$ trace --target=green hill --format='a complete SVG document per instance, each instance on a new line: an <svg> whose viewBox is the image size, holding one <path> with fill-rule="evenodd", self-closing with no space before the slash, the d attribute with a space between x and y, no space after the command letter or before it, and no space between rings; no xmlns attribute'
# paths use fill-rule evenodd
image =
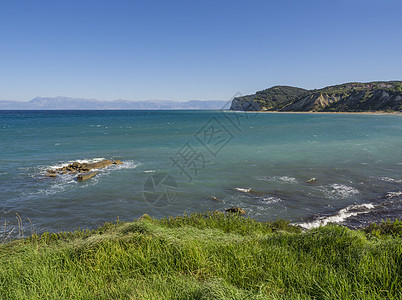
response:
<svg viewBox="0 0 402 300"><path fill-rule="evenodd" d="M317 90L308 90L286 86L275 86L266 90L260 91L255 94L236 98L232 101L231 110L254 111L299 111L332 112L374 112L378 111L395 112L402 111L402 81L388 81L389 82L349 83L327 87Z"/></svg>

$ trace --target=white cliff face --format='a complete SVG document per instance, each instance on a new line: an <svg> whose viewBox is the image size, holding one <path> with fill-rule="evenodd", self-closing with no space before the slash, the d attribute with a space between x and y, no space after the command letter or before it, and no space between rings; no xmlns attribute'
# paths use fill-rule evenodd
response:
<svg viewBox="0 0 402 300"><path fill-rule="evenodd" d="M400 111L402 108L402 93L394 92L394 93L383 90L375 90L370 92L362 91L357 91L352 93L345 97L337 94L315 94L304 97L295 101L284 108L283 111L360 111L374 111L387 110Z"/></svg>
<svg viewBox="0 0 402 300"><path fill-rule="evenodd" d="M300 111L319 110L323 109L328 106L341 100L341 96L337 95L318 94L320 95L311 95L304 97L297 101L291 104L284 108L285 111L291 111L296 110Z"/></svg>

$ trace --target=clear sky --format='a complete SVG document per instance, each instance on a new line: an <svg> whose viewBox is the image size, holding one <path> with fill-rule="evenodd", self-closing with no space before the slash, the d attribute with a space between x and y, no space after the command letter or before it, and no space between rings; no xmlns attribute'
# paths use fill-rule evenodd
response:
<svg viewBox="0 0 402 300"><path fill-rule="evenodd" d="M116 99L139 100L153 99L182 101L191 99L208 100L227 100L237 92L248 94L279 84L311 88L352 81L402 80L402 1L398 0L298 0L262 1L256 0L240 1L232 0L166 1L34 0L8 0L0 2L0 100L29 100L37 96L65 96L109 100Z"/></svg>

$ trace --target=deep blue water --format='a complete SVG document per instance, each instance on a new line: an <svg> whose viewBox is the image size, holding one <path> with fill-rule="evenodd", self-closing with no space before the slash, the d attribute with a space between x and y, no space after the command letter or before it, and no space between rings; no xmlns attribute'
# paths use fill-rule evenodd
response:
<svg viewBox="0 0 402 300"><path fill-rule="evenodd" d="M1 226L0 232L4 237L17 223L16 214L21 215L26 235L32 231L31 221L36 232L93 228L107 221L135 219L146 213L158 218L208 210L222 210L237 205L247 210L249 216L262 221L285 218L308 227L331 221L359 227L368 222L400 217L402 212L402 115L375 115L268 113L244 113L209 111L0 111L0 222L7 223L6 230ZM46 170L78 160L95 161L101 159L121 159L125 164L121 166L112 166L103 170L93 179L79 183L70 174L54 179L45 177ZM313 183L305 183L311 178L317 178ZM18 233L16 228L11 235Z"/></svg>

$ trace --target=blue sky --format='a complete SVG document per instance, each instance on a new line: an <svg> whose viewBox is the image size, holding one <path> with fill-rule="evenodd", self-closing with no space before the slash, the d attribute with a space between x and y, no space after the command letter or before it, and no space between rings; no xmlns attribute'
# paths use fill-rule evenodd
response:
<svg viewBox="0 0 402 300"><path fill-rule="evenodd" d="M247 94L279 84L311 88L352 81L402 80L402 24L401 20L402 1L391 0L373 1L348 0L264 1L253 0L243 1L173 1L94 1L17 0L0 2L0 100L29 100L37 96L65 96L109 100L116 99L139 100L155 99L183 101L192 99L209 100L227 100L237 92Z"/></svg>

